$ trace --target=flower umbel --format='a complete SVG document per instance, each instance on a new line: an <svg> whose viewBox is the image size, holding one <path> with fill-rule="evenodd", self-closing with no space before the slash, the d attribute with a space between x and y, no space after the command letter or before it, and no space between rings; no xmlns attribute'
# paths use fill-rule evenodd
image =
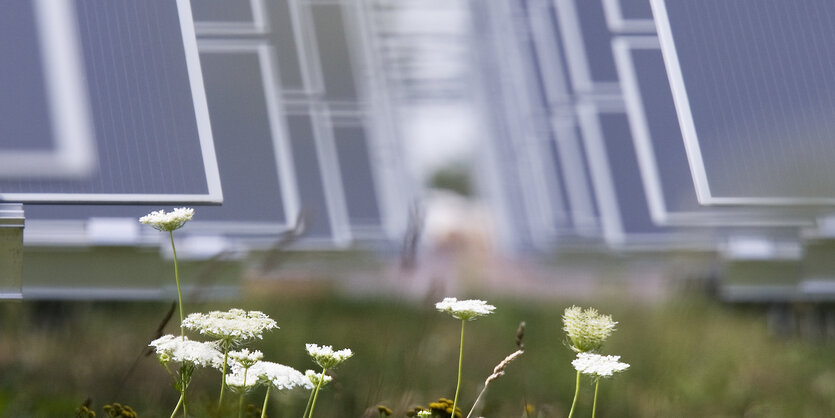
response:
<svg viewBox="0 0 835 418"><path fill-rule="evenodd" d="M610 377L615 373L621 372L629 368L629 364L620 362L620 356L607 355L607 356L590 353L578 353L577 358L571 363L577 371L597 378L606 377Z"/></svg>
<svg viewBox="0 0 835 418"><path fill-rule="evenodd" d="M482 300L463 300L459 301L455 298L446 297L443 301L436 303L435 307L439 311L448 313L457 319L470 321L492 313L495 307Z"/></svg>
<svg viewBox="0 0 835 418"><path fill-rule="evenodd" d="M262 337L263 332L278 327L276 322L260 311L247 311L235 308L226 312L212 311L207 314L193 313L187 316L182 323L184 327L219 340L239 342Z"/></svg>
<svg viewBox="0 0 835 418"><path fill-rule="evenodd" d="M306 344L306 350L318 365L324 369L333 369L349 358L353 356L353 352L348 348L336 351L335 352L331 346L321 346L314 344Z"/></svg>
<svg viewBox="0 0 835 418"><path fill-rule="evenodd" d="M599 314L597 310L590 308L583 310L579 307L573 306L566 309L562 318L564 326L563 329L567 334L570 341L572 350L579 352L595 352L599 350L605 341L615 330L616 322L612 320L611 316Z"/></svg>
<svg viewBox="0 0 835 418"><path fill-rule="evenodd" d="M302 387L309 390L313 388L313 384L300 372L291 367L277 363L266 361L259 361L250 368L250 373L256 374L263 382L271 384L276 388L280 390L288 390L298 387Z"/></svg>
<svg viewBox="0 0 835 418"><path fill-rule="evenodd" d="M170 212L166 213L164 210L154 211L139 219L140 223L147 224L160 231L170 232L181 228L185 223L193 218L194 213L194 209L182 207L184 208L177 208Z"/></svg>
<svg viewBox="0 0 835 418"><path fill-rule="evenodd" d="M333 380L332 376L326 374L322 375L312 370L309 369L305 371L305 378L309 381L312 386L324 386ZM321 385L319 384L321 379Z"/></svg>
<svg viewBox="0 0 835 418"><path fill-rule="evenodd" d="M208 366L217 364L223 355L216 347L214 343L201 342L184 339L169 334L152 341L149 346L154 347L159 360L164 364L168 364L169 362L186 363L192 364L198 366Z"/></svg>

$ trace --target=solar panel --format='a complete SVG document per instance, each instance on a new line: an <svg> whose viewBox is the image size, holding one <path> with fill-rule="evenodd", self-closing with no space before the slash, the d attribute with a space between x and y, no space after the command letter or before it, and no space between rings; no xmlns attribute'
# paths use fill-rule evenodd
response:
<svg viewBox="0 0 835 418"><path fill-rule="evenodd" d="M619 94L619 88L616 67L610 49L612 35L606 24L606 17L601 0L556 0L555 4L558 18L558 24L562 38L571 81L574 91L579 94Z"/></svg>
<svg viewBox="0 0 835 418"><path fill-rule="evenodd" d="M390 230L400 229L390 201L408 192L398 171L405 168L380 157L396 140L383 125L384 112L371 112L381 105L375 101L365 103L357 96L368 97L369 82L355 82L352 69L367 69L361 41L349 23L360 17L346 12L354 9L334 3L314 4L291 2L194 2L195 16L208 20L195 22L200 31L198 44L221 181L225 192L223 206L198 208L195 218L183 232L183 236L221 236L245 247L270 245L284 232L295 226L300 213L304 216L305 233L295 247L310 248L331 247L351 242L387 239ZM138 217L160 206L51 206L27 207L27 244L74 244L105 243L121 232L123 244L154 242L155 237L142 231L126 232ZM321 55L329 55L327 64L342 69L342 74L323 82L314 70L298 85L283 72L287 65L318 69ZM290 47L277 41L286 28L278 28L288 18L300 36ZM256 32L252 24L261 12L265 21ZM320 19L318 36L314 36L314 16ZM323 50L307 47L328 44ZM289 9L295 10L289 17L282 14ZM321 90L329 85L335 93ZM395 194L385 187L398 189Z"/></svg>
<svg viewBox="0 0 835 418"><path fill-rule="evenodd" d="M612 246L649 248L658 247L666 249L677 247L709 249L715 245L715 239L704 230L689 230L685 232L668 227L657 226L652 220L637 159L637 154L630 134L628 119L622 103L606 103L580 102L577 109L580 126L589 161L594 190L599 207L604 239Z"/></svg>
<svg viewBox="0 0 835 418"><path fill-rule="evenodd" d="M4 57L0 67L0 87L4 93L0 106L0 179L18 179L22 177L81 178L90 175L96 161L95 146L83 66L80 58L80 48L72 4L67 1L8 2L0 6L0 56Z"/></svg>
<svg viewBox="0 0 835 418"><path fill-rule="evenodd" d="M613 49L623 87L632 136L634 140L642 179L645 187L652 219L657 225L727 225L760 225L764 226L785 225L810 226L813 222L813 213L788 212L780 209L725 208L707 207L699 204L687 159L685 147L678 121L658 39L653 36L629 36L616 38L613 42Z"/></svg>
<svg viewBox="0 0 835 418"><path fill-rule="evenodd" d="M607 24L611 31L617 33L653 33L655 29L651 8L649 0L602 0Z"/></svg>
<svg viewBox="0 0 835 418"><path fill-rule="evenodd" d="M63 88L89 98L91 127L86 126L85 106L81 98L80 110L61 110L56 108L75 106L77 99L68 99L68 91L59 91L56 98L48 98L48 111L34 109L38 119L22 119L26 124L40 123L44 113L52 113L50 131L56 131L67 123L62 118L79 117L74 135L84 132L95 132L94 158L85 157L94 164L88 175L71 177L0 179L0 201L30 203L60 202L77 203L137 203L146 202L169 203L220 203L222 199L202 79L188 0L173 2L49 2L49 12L36 11L45 7L39 1L35 10L25 10L22 2L9 2L0 7L14 15L36 12L42 19L35 19L43 60L29 59L18 62L3 61L13 74L22 72L45 73L46 95L56 94L50 72L64 72L63 63L69 63L68 74L60 83L74 83L78 78L87 81L73 88L79 89L86 84L87 92ZM32 83L34 92L44 92L44 82L35 75L20 79L4 80L6 85L22 82ZM66 36L67 51L57 51L58 42L43 40ZM20 34L25 41L34 34L30 29ZM59 154L65 140L55 138ZM81 146L73 151L86 154L88 150ZM16 23L12 28L23 28L28 23ZM62 17L42 18L53 13ZM34 136L43 138L43 130ZM82 74L73 73L83 67ZM61 19L61 25L51 25Z"/></svg>
<svg viewBox="0 0 835 418"><path fill-rule="evenodd" d="M745 0L734 1L712 0L686 2L652 0L652 6L690 162L694 172L699 201L704 204L740 204L763 205L835 203L835 143L831 136L835 126L831 113L835 105L835 84L831 81L835 68L835 61L828 40L835 38L835 29L831 24L835 9L829 0L813 0L790 4L781 1Z"/></svg>

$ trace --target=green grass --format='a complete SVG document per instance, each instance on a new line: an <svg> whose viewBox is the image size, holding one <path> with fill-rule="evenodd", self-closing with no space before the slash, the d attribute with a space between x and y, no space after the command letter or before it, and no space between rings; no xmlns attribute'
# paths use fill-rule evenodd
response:
<svg viewBox="0 0 835 418"><path fill-rule="evenodd" d="M599 301L594 305L620 322L619 328L604 348L604 354L619 354L632 366L627 372L601 383L598 417L830 417L835 409L835 361L830 344L770 337L761 313L735 310L693 297L651 306L634 304L627 301ZM131 405L143 416L168 416L178 398L169 378L154 357L139 357L169 305L162 303L22 303L1 304L2 320L0 335L0 417L72 416L72 411L89 397L100 415L103 404L117 402ZM304 351L305 342L353 348L355 356L334 372L335 382L320 395L316 410L319 417L358 417L381 402L394 409L397 417L410 407L454 395L460 322L433 310L432 301L419 303L396 300L357 300L322 295L301 297L273 296L231 304L188 305L190 312L237 307L262 310L278 321L281 328L251 346L264 351L266 360L281 362L301 370L315 367ZM574 357L564 343L560 316L567 303L528 302L490 299L498 308L495 314L467 324L461 402L466 412L495 364L515 350L514 337L519 321L527 321L526 353L509 367L506 375L490 385L481 414L487 417L521 417L525 404L533 405L541 417L565 417L573 395L574 374L569 361ZM217 395L220 374L209 369L198 373L189 394L195 416L205 416ZM297 417L303 411L307 393L298 392L271 396L270 417ZM590 416L592 385L583 386L577 416ZM248 401L260 406L262 390L249 396ZM166 332L176 333L175 323L170 323ZM129 369L138 357L135 370L128 376Z"/></svg>

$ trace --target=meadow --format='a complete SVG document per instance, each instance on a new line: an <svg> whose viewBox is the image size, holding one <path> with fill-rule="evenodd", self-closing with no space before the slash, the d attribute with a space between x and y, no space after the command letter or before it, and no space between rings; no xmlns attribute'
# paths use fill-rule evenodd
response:
<svg viewBox="0 0 835 418"><path fill-rule="evenodd" d="M762 310L721 304L692 290L653 302L614 297L580 301L581 306L593 306L620 322L602 352L621 355L632 367L614 378L601 381L597 417L827 417L835 410L835 347L827 339L772 335ZM453 396L455 389L460 323L434 309L435 299L418 300L395 297L364 297L323 290L314 292L253 292L236 301L186 304L190 313L239 308L264 311L280 326L250 346L264 352L265 358L302 370L316 367L305 351L305 342L352 348L354 356L333 373L334 382L321 393L315 415L325 417L378 417L377 405L387 405L398 417L414 406ZM168 416L178 397L170 378L147 348L171 306L170 302L23 302L0 303L0 417L70 417L85 402L102 417L102 406L115 402L131 405L141 417ZM575 301L488 297L496 313L467 324L460 403L466 413L495 365L516 349L515 336L520 321L526 322L525 353L508 367L505 375L491 383L479 415L487 417L567 417L574 391L573 353L567 347L561 321L563 310ZM204 417L218 398L219 372L199 369L189 390L192 415ZM299 417L305 408L308 392L301 390L272 396L267 414L271 417ZM575 416L590 416L592 385L583 383ZM246 401L260 408L263 389L249 395ZM177 334L176 318L168 322L164 332Z"/></svg>

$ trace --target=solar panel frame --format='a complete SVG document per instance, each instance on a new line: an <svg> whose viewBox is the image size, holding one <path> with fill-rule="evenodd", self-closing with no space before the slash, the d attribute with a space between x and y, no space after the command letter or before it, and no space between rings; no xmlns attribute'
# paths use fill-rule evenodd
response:
<svg viewBox="0 0 835 418"><path fill-rule="evenodd" d="M706 205L739 205L802 206L819 205L830 206L835 204L835 196L810 196L806 197L778 196L723 196L715 195L711 189L708 178L704 157L699 140L687 88L685 83L678 52L674 41L673 32L665 0L651 0L651 5L655 19L659 38L669 79L673 92L677 111L687 149L688 159L692 168L699 201Z"/></svg>
<svg viewBox="0 0 835 418"><path fill-rule="evenodd" d="M266 15L266 7L265 0L249 0L249 6L252 16L251 22L222 20L200 20L195 16L195 31L198 36L211 35L245 35L266 34L270 29L270 25ZM203 7L208 3L204 0L193 0L192 8ZM239 2L228 2L228 4L242 4Z"/></svg>
<svg viewBox="0 0 835 418"><path fill-rule="evenodd" d="M45 177L82 178L90 174L94 168L96 159L95 139L92 125L89 99L86 88L80 43L77 34L74 10L70 0L37 0L26 3L33 8L37 36L45 79L48 110L52 124L51 134L55 148L48 150L5 150L0 153L0 177Z"/></svg>
<svg viewBox="0 0 835 418"><path fill-rule="evenodd" d="M621 198L637 199L646 203L645 192L641 181L629 187L637 186L640 190L625 190L616 186L614 181L627 177L624 173L615 173L616 167L610 163L608 146L616 140L623 146L635 147L627 131L617 138L605 138L600 115L622 115L626 120L625 107L622 102L607 102L580 101L577 106L577 115L589 164L594 191L599 210L603 237L607 244L615 249L656 250L670 250L674 249L708 251L716 250L717 240L708 230L692 229L685 231L668 227L660 227L652 223L649 212L637 214L643 218L645 230L637 231L629 227L626 223L635 221L635 217L623 213ZM626 163L635 166L629 168L633 177L639 171L636 155L618 154L621 163Z"/></svg>
<svg viewBox="0 0 835 418"><path fill-rule="evenodd" d="M669 173L662 173L653 144L660 140L681 143L681 151L686 155L685 145L682 137L670 138L653 138L648 120L650 112L641 92L641 86L637 76L638 68L631 53L636 50L656 50L661 54L661 47L657 36L623 36L614 38L612 46L621 81L632 137L635 143L639 164L650 211L653 221L662 226L814 226L814 214L775 209L753 208L703 207L690 210L677 210L667 203L668 198L662 185L666 179L674 177ZM695 185L693 185L693 201L697 201ZM665 80L659 80L662 87L670 85Z"/></svg>
<svg viewBox="0 0 835 418"><path fill-rule="evenodd" d="M623 4L634 0L602 0L608 28L613 32L618 33L650 33L655 32L655 24L651 14L645 17L639 18L626 17L623 8ZM645 2L649 5L648 0L636 0Z"/></svg>
<svg viewBox="0 0 835 418"><path fill-rule="evenodd" d="M583 22L578 11L577 0L554 0L559 29L563 42L563 46L570 79L573 89L577 94L588 95L617 96L620 92L620 86L616 77L616 71L613 64L610 68L597 68L596 71L612 72L602 79L594 74L593 64L590 59L592 53L586 46L586 42L601 42L597 46L608 50L611 35L605 23L605 14L602 9L603 5L596 0L591 4L587 3L581 6L587 8L591 7L600 8L600 16L591 16L600 20L600 22ZM594 31L594 36L606 38L605 43L599 39L591 39L590 34L583 31Z"/></svg>
<svg viewBox="0 0 835 418"><path fill-rule="evenodd" d="M203 88L203 82L189 0L177 0L176 5L178 23L183 45L184 57L195 120L195 127L201 152L202 163L206 182L206 194L191 193L173 194L145 193L64 193L57 192L37 193L0 193L0 200L8 202L37 203L86 203L140 204L145 203L168 204L222 204L222 193L218 168L214 148L205 92Z"/></svg>

